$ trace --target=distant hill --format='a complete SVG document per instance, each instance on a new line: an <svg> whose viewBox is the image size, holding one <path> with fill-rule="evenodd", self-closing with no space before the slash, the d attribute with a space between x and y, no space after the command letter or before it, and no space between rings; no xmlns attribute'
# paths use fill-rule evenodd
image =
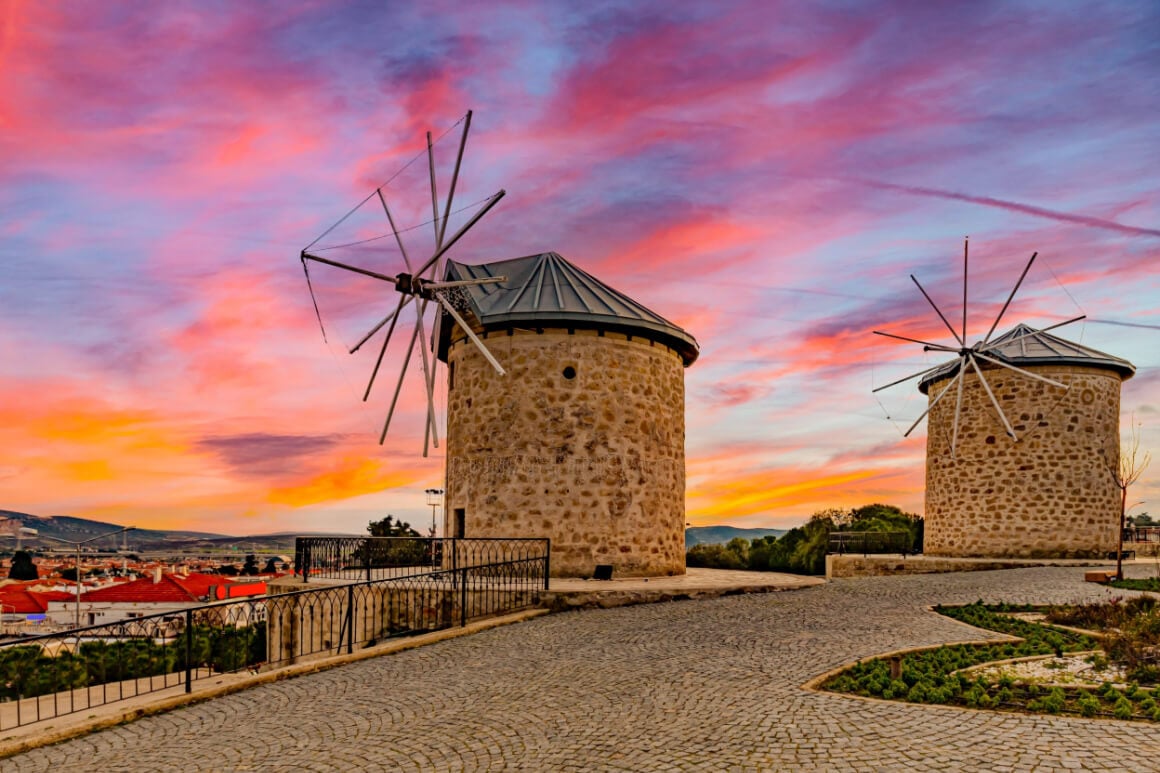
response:
<svg viewBox="0 0 1160 773"><path fill-rule="evenodd" d="M130 551L143 553L164 551L183 552L195 552L201 550L230 550L261 552L271 551L284 552L293 551L294 534L261 535L240 537L195 531L142 529L102 539L96 539L88 546L96 550L107 551L127 544ZM17 541L14 536L21 527L36 529L37 535L21 535L20 541L25 549L67 549L66 545L51 538L56 538L70 542L77 542L115 532L124 525L63 515L43 516L13 511L0 510L0 534L13 536L0 538L0 552L15 549Z"/></svg>
<svg viewBox="0 0 1160 773"><path fill-rule="evenodd" d="M740 528L728 526L710 526L706 527L691 527L686 529L685 533L686 549L698 544L726 544L732 539L738 537L748 540L758 539L767 536L779 537L786 533L787 529L757 528Z"/></svg>

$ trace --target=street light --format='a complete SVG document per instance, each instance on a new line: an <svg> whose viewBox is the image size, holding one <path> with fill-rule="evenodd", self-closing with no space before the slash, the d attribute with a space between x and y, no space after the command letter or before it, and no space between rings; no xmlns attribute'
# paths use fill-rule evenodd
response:
<svg viewBox="0 0 1160 773"><path fill-rule="evenodd" d="M425 492L427 499L427 505L432 508L432 518L431 535L433 539L436 531L436 510L441 504L444 490L439 488L427 488Z"/></svg>
<svg viewBox="0 0 1160 773"><path fill-rule="evenodd" d="M122 534L135 529L135 526L130 526L81 541L74 541L43 534L37 536L71 545L75 548L76 561L75 566L76 591L75 602L75 629L80 629L81 583L80 564L81 546L97 540Z"/></svg>
<svg viewBox="0 0 1160 773"><path fill-rule="evenodd" d="M432 515L430 553L431 567L434 572L436 567L437 555L435 536L436 536L436 509L440 506L444 490L439 488L429 488L425 490L427 500L427 504L432 508Z"/></svg>

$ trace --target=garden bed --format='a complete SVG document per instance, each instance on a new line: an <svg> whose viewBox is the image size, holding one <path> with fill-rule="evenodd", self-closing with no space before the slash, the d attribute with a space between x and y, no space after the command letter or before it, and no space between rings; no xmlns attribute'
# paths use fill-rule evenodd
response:
<svg viewBox="0 0 1160 773"><path fill-rule="evenodd" d="M951 645L862 661L823 681L821 689L882 699L987 709L1160 721L1160 706L1150 690L1133 683L1116 685L1113 681L1127 678L1133 671L1108 671L1104 655L1092 651L1108 646L1091 634L1023 618L1031 615L1061 616L1073 627L1078 620L1098 618L1091 605L1067 608L1079 614L1059 615L1060 608L976 604L957 607L935 607L935 611L979 628L1004 633L1018 638L990 643ZM1090 674L1083 680L1064 676L1064 672ZM1123 619L1123 605L1112 610L1114 619ZM1097 683L1094 676L1103 669L1107 680ZM1150 606L1142 614L1153 615Z"/></svg>

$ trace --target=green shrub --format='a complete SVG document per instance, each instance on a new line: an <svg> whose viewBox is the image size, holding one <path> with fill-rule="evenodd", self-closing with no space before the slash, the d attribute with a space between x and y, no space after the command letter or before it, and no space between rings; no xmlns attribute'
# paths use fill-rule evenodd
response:
<svg viewBox="0 0 1160 773"><path fill-rule="evenodd" d="M1077 706L1082 716L1089 717L1095 716L1100 710L1102 705L1098 698L1087 691L1082 691L1077 701Z"/></svg>
<svg viewBox="0 0 1160 773"><path fill-rule="evenodd" d="M1055 687L1049 693L1041 702L1044 710L1050 713L1055 714L1063 711L1066 706L1066 697L1061 687Z"/></svg>

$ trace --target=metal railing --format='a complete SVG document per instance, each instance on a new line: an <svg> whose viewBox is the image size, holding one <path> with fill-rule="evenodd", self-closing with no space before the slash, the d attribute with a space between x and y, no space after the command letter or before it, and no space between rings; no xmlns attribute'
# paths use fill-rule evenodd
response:
<svg viewBox="0 0 1160 773"><path fill-rule="evenodd" d="M316 587L284 593L221 602L0 643L0 731L167 689L175 694L191 692L194 682L228 673L263 671L368 647L385 639L466 625L470 620L503 614L534 606L548 579L547 543L542 551L531 557L496 561L457 562L456 567L382 579ZM487 558L487 553L473 552L460 558Z"/></svg>
<svg viewBox="0 0 1160 773"><path fill-rule="evenodd" d="M548 573L550 540L543 538L432 538L410 537L297 537L295 547L295 573L306 582L315 579L369 580L403 576L426 572L453 570L463 566L478 566L539 560L545 563L545 583Z"/></svg>
<svg viewBox="0 0 1160 773"><path fill-rule="evenodd" d="M1143 527L1126 527L1123 531L1123 540L1126 542L1137 542L1141 543L1160 542L1160 527L1152 526L1147 526Z"/></svg>
<svg viewBox="0 0 1160 773"><path fill-rule="evenodd" d="M829 533L828 553L841 555L847 553L860 553L864 555L877 554L899 554L905 555L913 553L913 537L909 531L838 531Z"/></svg>

